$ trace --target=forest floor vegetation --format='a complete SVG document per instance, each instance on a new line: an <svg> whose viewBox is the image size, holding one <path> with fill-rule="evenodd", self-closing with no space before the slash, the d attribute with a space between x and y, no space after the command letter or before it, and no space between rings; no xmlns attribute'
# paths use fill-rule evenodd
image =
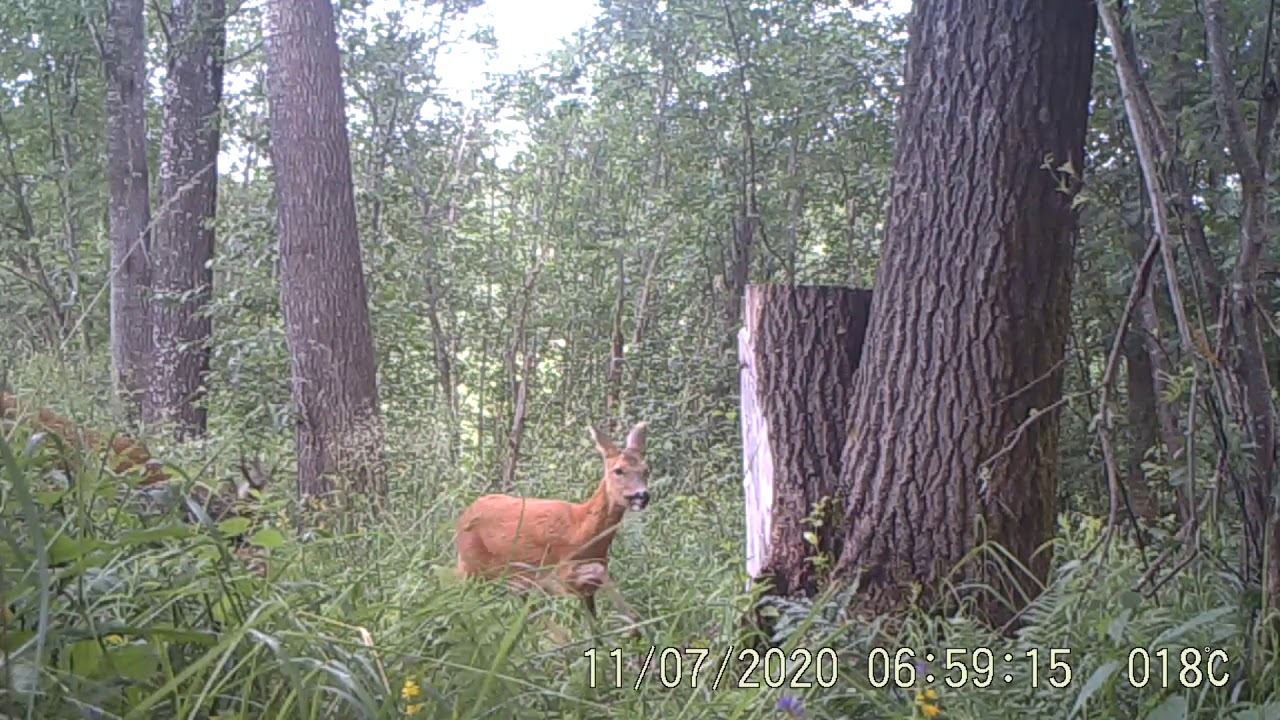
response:
<svg viewBox="0 0 1280 720"><path fill-rule="evenodd" d="M1123 537L1113 542L1108 559L1082 559L1103 531L1101 518L1077 513L1061 516L1052 586L1027 612L1018 637L1002 636L962 616L938 617L919 612L894 623L850 617L845 595L771 606L778 651L753 645L741 622L754 597L744 590L742 492L734 446L658 467L650 509L629 516L613 545L611 572L628 603L641 613L646 637L635 639L607 601L594 627L574 599L511 594L499 585L457 581L453 574L452 524L460 509L493 484L460 462L440 462L438 448L417 446L409 429L390 427L388 458L393 501L386 515L351 526L317 518L298 524L287 470L264 492L255 516L194 525L139 513L126 500L129 481L89 463L72 473L56 445L18 425L0 448L0 554L3 558L0 713L10 718L790 718L1227 718L1280 719L1280 670L1252 643L1247 597L1208 552L1195 557L1153 592L1135 592L1144 570L1143 552ZM593 488L595 460L584 438L579 448L529 454L522 472L527 493L580 500ZM184 466L191 479L231 473L234 452L220 452L217 432L200 451L214 460ZM228 546L227 536L243 536L268 563L266 578L254 575ZM274 451L285 456L291 439L281 431ZM1221 649L1228 659L1209 670L1209 653ZM1163 540L1158 532L1145 552L1148 562Z"/></svg>

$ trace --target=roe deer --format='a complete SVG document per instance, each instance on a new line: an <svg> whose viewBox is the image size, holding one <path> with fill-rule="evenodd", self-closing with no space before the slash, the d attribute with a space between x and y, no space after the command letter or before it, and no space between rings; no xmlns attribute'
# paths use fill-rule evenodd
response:
<svg viewBox="0 0 1280 720"><path fill-rule="evenodd" d="M152 455L143 442L121 435L112 436L109 448L105 448L100 434L76 426L74 422L46 408L36 409L29 417L22 414L18 398L0 392L0 420L29 425L33 431L55 435L67 446L83 453L107 450L107 466L116 474L124 474L138 468L143 470L143 478L132 495L139 504L135 507L146 515L182 501L184 519L192 523L199 519L172 483L173 478ZM247 501L254 492L263 490L271 479L272 473L264 468L259 461L241 455L239 465L241 477L224 483L218 489L198 482L191 488L191 496L215 522L240 513L238 501Z"/></svg>
<svg viewBox="0 0 1280 720"><path fill-rule="evenodd" d="M122 474L134 468L142 468L145 472L143 486L169 481L170 477L162 468L159 462L154 460L145 444L117 434L111 439L108 459L111 470L118 474ZM102 438L98 433L77 428L71 420L57 414L46 408L38 408L27 422L35 431L50 433L57 436L68 446L84 451L97 451L103 448ZM17 398L8 394L0 394L0 419L18 421L20 417L20 406Z"/></svg>
<svg viewBox="0 0 1280 720"><path fill-rule="evenodd" d="M593 596L600 587L614 588L607 571L609 547L626 510L644 510L650 497L647 486L650 471L644 459L647 423L640 422L631 429L624 448L618 448L606 433L591 428L590 432L603 461L604 475L594 495L582 503L494 494L478 498L459 518L455 542L458 555L457 573L461 576L494 578L509 573L510 583L519 590L540 587L553 593L580 597L593 618L597 615Z"/></svg>

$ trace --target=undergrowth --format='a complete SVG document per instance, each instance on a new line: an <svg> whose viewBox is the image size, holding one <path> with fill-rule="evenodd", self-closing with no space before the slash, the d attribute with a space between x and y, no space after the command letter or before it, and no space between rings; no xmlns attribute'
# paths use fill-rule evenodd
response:
<svg viewBox="0 0 1280 720"><path fill-rule="evenodd" d="M393 434L391 460L395 501L387 514L351 530L313 522L298 532L285 478L268 488L255 518L184 524L175 513L147 514L128 501L135 478L119 478L88 457L72 463L56 443L18 426L0 446L0 497L3 616L0 714L17 718L855 718L1280 718L1280 670L1250 643L1250 619L1239 589L1215 561L1201 556L1147 597L1134 591L1144 567L1140 550L1119 538L1106 562L1082 559L1102 530L1096 517L1063 516L1053 585L1026 613L1019 637L1008 639L962 617L911 616L900 622L858 620L846 614L847 595L774 605L777 651L752 642L741 621L754 599L744 590L738 480L715 471L734 455L664 465L654 485L665 489L647 512L629 516L613 547L613 573L623 595L642 615L644 636L634 638L606 603L596 625L569 599L514 595L497 586L459 582L453 577L452 522L465 504L490 488L462 464L424 468L410 442ZM599 471L585 438L572 455L529 458L541 467L523 492L573 498L589 495ZM269 560L267 577L252 575L230 549L229 536L242 536ZM225 476L228 462L191 464L192 479ZM1221 649L1228 659L1206 674L1208 652ZM1152 677L1139 689L1135 681L1146 657ZM1187 648L1200 671L1183 670Z"/></svg>

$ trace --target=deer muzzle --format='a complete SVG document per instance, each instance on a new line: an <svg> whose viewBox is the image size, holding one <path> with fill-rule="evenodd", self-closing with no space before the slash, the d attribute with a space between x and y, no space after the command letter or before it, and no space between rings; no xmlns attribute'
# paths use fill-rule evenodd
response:
<svg viewBox="0 0 1280 720"><path fill-rule="evenodd" d="M643 510L648 504L651 496L647 490L637 492L625 496L631 510Z"/></svg>

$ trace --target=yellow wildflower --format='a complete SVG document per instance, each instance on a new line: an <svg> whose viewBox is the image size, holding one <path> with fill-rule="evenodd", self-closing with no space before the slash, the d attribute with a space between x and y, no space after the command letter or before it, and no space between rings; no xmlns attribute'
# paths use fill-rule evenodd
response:
<svg viewBox="0 0 1280 720"><path fill-rule="evenodd" d="M941 712L940 707L936 705L927 703L923 703L921 706L921 711L926 718L933 718L938 716Z"/></svg>
<svg viewBox="0 0 1280 720"><path fill-rule="evenodd" d="M405 712L408 715L415 715L422 711L424 704L411 704L406 707Z"/></svg>
<svg viewBox="0 0 1280 720"><path fill-rule="evenodd" d="M401 692L401 697L406 701L411 700L421 694L421 689L413 679L407 679L405 682Z"/></svg>
<svg viewBox="0 0 1280 720"><path fill-rule="evenodd" d="M112 645L121 645L125 644L125 639L121 635L115 634L111 634L113 635L108 635L103 638L105 643Z"/></svg>
<svg viewBox="0 0 1280 720"><path fill-rule="evenodd" d="M938 695L937 691L932 688L928 688L917 691L917 703L923 703L937 699Z"/></svg>

